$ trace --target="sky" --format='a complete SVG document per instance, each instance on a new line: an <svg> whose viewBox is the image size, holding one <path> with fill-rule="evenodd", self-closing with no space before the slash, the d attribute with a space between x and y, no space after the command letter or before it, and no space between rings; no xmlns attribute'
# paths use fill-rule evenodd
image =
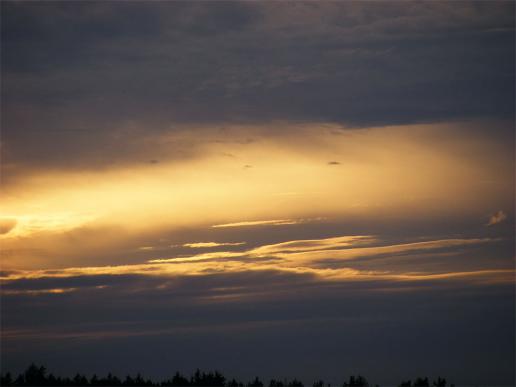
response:
<svg viewBox="0 0 516 387"><path fill-rule="evenodd" d="M198 367L241 379L297 377L309 385L317 378L337 385L352 374L363 374L373 383L394 385L407 378L443 376L457 384L515 385L514 131L515 88L515 3L502 1L336 2L227 2L1 1L1 166L0 195L1 370L20 372L33 360L60 375L141 373L152 378L166 378L177 370L188 374Z"/></svg>

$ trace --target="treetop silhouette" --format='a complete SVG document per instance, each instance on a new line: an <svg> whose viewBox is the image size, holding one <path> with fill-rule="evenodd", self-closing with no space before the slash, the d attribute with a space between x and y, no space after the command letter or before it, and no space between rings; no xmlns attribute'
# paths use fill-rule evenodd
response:
<svg viewBox="0 0 516 387"><path fill-rule="evenodd" d="M245 384L235 379L228 379L218 371L205 372L198 369L188 378L179 372L175 372L173 376L160 382L155 382L138 373L134 376L128 375L122 379L109 373L104 377L100 377L95 374L89 379L85 375L78 373L71 378L67 377L54 376L52 373L48 373L46 368L32 363L27 369L16 377L9 372L0 375L0 386L56 386L79 387L100 386L111 387L126 386L173 387L297 387L304 387L303 383L296 378L289 380L271 379L267 385L257 376L252 380ZM367 379L360 375L356 376L352 375L341 387L370 387ZM411 380L401 382L398 387L431 387L428 377L423 378L419 377L412 384ZM432 387L446 387L446 379L440 377L432 383ZM318 380L313 383L313 387L325 387L325 381ZM328 382L327 387L332 386Z"/></svg>

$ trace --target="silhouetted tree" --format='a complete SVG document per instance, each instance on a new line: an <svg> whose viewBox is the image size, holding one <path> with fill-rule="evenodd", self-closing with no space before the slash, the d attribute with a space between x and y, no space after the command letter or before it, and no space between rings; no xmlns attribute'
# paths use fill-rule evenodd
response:
<svg viewBox="0 0 516 387"><path fill-rule="evenodd" d="M209 380L210 386L220 387L224 387L226 379L220 372L216 371L212 374L213 373L209 373Z"/></svg>
<svg viewBox="0 0 516 387"><path fill-rule="evenodd" d="M433 385L436 387L446 387L447 381L446 383L446 379L442 378L439 376L437 380L433 382Z"/></svg>
<svg viewBox="0 0 516 387"><path fill-rule="evenodd" d="M255 377L255 379L247 384L247 387L263 387L263 382L257 377Z"/></svg>
<svg viewBox="0 0 516 387"><path fill-rule="evenodd" d="M123 383L124 386L135 386L135 385L134 381L130 375L127 375Z"/></svg>
<svg viewBox="0 0 516 387"><path fill-rule="evenodd" d="M234 379L228 380L218 371L203 372L199 369L188 379L177 371L171 379L165 380L160 383L155 383L149 379L145 379L140 373L133 377L129 375L123 381L110 373L105 377L100 378L95 374L89 379L84 375L77 373L73 378L65 377L57 377L52 374L47 374L46 368L32 363L27 369L16 377L9 372L0 375L0 386L6 386L23 387L30 386L85 387L94 386L117 387L138 387L147 386L152 387L156 386L167 387L263 387L264 383L257 377L245 385ZM271 379L267 387L303 387L303 383L295 378L290 381ZM362 376L356 376L352 375L347 382L343 383L343 387L369 387L368 381ZM419 377L413 383L409 380L400 382L399 387L430 387L429 379ZM447 387L446 379L439 377L433 381L432 387ZM312 387L325 387L324 381L318 380L313 383ZM452 383L450 387L456 387Z"/></svg>
<svg viewBox="0 0 516 387"><path fill-rule="evenodd" d="M100 382L102 386L121 386L122 384L121 380L118 377L114 376L110 373L107 376L107 377L101 379Z"/></svg>
<svg viewBox="0 0 516 387"><path fill-rule="evenodd" d="M37 386L42 386L46 385L46 368L42 366L38 368L33 362L27 369L24 374L24 383L28 385Z"/></svg>
<svg viewBox="0 0 516 387"><path fill-rule="evenodd" d="M189 384L188 380L182 375L178 372L177 371L173 378L173 385L176 386L188 386Z"/></svg>
<svg viewBox="0 0 516 387"><path fill-rule="evenodd" d="M269 383L269 387L283 387L286 385L280 380L271 379Z"/></svg>
<svg viewBox="0 0 516 387"><path fill-rule="evenodd" d="M161 383L162 386L168 386L185 387L190 386L190 383L188 379L178 372L176 372L171 380L168 380Z"/></svg>
<svg viewBox="0 0 516 387"><path fill-rule="evenodd" d="M344 382L343 387L368 387L368 383L366 379L360 375L356 376L350 376L348 383Z"/></svg>
<svg viewBox="0 0 516 387"><path fill-rule="evenodd" d="M139 372L134 380L134 381L137 386L143 386L147 385L147 383L140 374Z"/></svg>
<svg viewBox="0 0 516 387"><path fill-rule="evenodd" d="M190 379L190 385L197 387L225 387L225 377L220 373L218 371L205 373L197 369Z"/></svg>
<svg viewBox="0 0 516 387"><path fill-rule="evenodd" d="M201 384L201 372L198 368L190 379L190 385L193 386L200 386Z"/></svg>
<svg viewBox="0 0 516 387"><path fill-rule="evenodd" d="M24 386L25 384L25 380L23 375L21 373L16 379L14 383L15 386Z"/></svg>
<svg viewBox="0 0 516 387"><path fill-rule="evenodd" d="M89 385L93 386L97 386L99 381L97 376L95 373L91 378L89 384Z"/></svg>
<svg viewBox="0 0 516 387"><path fill-rule="evenodd" d="M296 379L294 379L288 383L288 387L304 387L302 382Z"/></svg>
<svg viewBox="0 0 516 387"><path fill-rule="evenodd" d="M429 382L428 377L422 378L418 377L414 382L413 386L416 387L429 387Z"/></svg>
<svg viewBox="0 0 516 387"><path fill-rule="evenodd" d="M229 387L243 387L243 385L242 383L237 381L233 378L232 380L227 382L226 386Z"/></svg>
<svg viewBox="0 0 516 387"><path fill-rule="evenodd" d="M3 373L0 377L0 385L5 386L11 386L13 382L10 372L8 372L4 375Z"/></svg>
<svg viewBox="0 0 516 387"><path fill-rule="evenodd" d="M73 386L88 386L88 381L86 377L78 373L74 376L73 381Z"/></svg>

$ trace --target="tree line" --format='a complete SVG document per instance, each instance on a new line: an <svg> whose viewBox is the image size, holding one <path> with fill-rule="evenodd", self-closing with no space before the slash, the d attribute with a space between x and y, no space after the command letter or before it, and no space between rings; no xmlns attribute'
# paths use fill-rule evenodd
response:
<svg viewBox="0 0 516 387"><path fill-rule="evenodd" d="M77 373L73 378L56 376L48 372L44 366L38 366L33 363L23 372L14 377L10 372L0 374L0 386L7 386L101 386L111 387L126 386L173 387L304 387L303 383L296 379L287 380L271 379L267 385L258 376L246 383L234 379L229 380L218 371L203 372L198 369L188 378L177 371L171 378L156 382L144 377L139 373L134 376L128 375L124 378L120 378L109 373L105 378L94 375L89 378L84 375ZM426 377L401 382L398 387L447 387L447 380L440 377L432 382ZM340 386L345 387L370 387L367 379L360 375L356 376L352 375ZM320 380L313 382L312 387L330 387L330 384ZM455 387L452 383L449 387Z"/></svg>

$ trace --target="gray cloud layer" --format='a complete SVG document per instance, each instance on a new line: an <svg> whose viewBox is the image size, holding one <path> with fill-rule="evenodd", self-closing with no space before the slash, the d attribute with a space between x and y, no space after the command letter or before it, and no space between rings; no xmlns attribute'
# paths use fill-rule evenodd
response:
<svg viewBox="0 0 516 387"><path fill-rule="evenodd" d="M514 2L481 2L357 3L229 3L173 2L146 4L136 2L120 3L91 2L70 4L2 2L2 135L4 161L62 164L81 154L106 153L124 144L126 153L135 149L126 143L126 136L138 140L154 129L169 130L181 123L268 122L272 120L336 122L362 126L483 117L512 119L514 103Z"/></svg>
<svg viewBox="0 0 516 387"><path fill-rule="evenodd" d="M341 267L364 272L364 277L328 281L313 272L285 272L280 266L267 268L251 267L257 262L243 252L226 260L246 262L248 268L234 272L205 269L195 274L118 271L116 266L105 267L110 274L78 269L68 275L61 269L45 270L39 278L24 276L22 271L8 273L2 284L2 354L7 368L20 368L36 356L53 369L68 373L75 366L86 372L130 372L135 365L146 374L165 376L177 368L187 371L195 367L215 367L244 379L257 372L267 377L301 376L308 384L319 375L337 383L342 377L341 373L361 372L382 383L395 384L403 377L414 377L419 374L444 375L459 383L510 384L513 379L514 302L512 239L471 239L423 242L421 237L414 238L409 251L404 244L387 250L369 238L351 238L359 248L347 246L348 237L291 241L264 245L253 250L270 256L287 252L314 254L323 252L330 259L321 266L335 269L337 253L356 253L354 259L341 260ZM374 245L367 249L361 248L361 242ZM403 279L388 274L408 274ZM474 276L463 271L478 271ZM190 261L193 268L200 261ZM373 270L378 275L367 276Z"/></svg>
<svg viewBox="0 0 516 387"><path fill-rule="evenodd" d="M511 300L513 293L512 285L471 286L461 281L393 284L374 282L321 284L309 275L291 275L272 272L245 273L172 279L135 276L76 278L49 281L46 286L79 286L81 291L59 294L6 296L3 301L3 349L4 367L19 368L36 356L54 370L68 373L75 367L87 372L131 372L136 364L144 374L166 376L176 368L189 371L196 367L216 367L244 379L255 373L270 377L297 376L309 383L320 375L335 383L342 379L341 373L362 372L374 380L394 384L402 377L414 377L421 372L435 376L439 373L462 383L509 383L512 377L514 305ZM107 282L110 287L99 289L94 287ZM18 286L26 288L36 285L29 282ZM30 353L25 350L28 342L31 348ZM467 367L467 374L459 371Z"/></svg>

